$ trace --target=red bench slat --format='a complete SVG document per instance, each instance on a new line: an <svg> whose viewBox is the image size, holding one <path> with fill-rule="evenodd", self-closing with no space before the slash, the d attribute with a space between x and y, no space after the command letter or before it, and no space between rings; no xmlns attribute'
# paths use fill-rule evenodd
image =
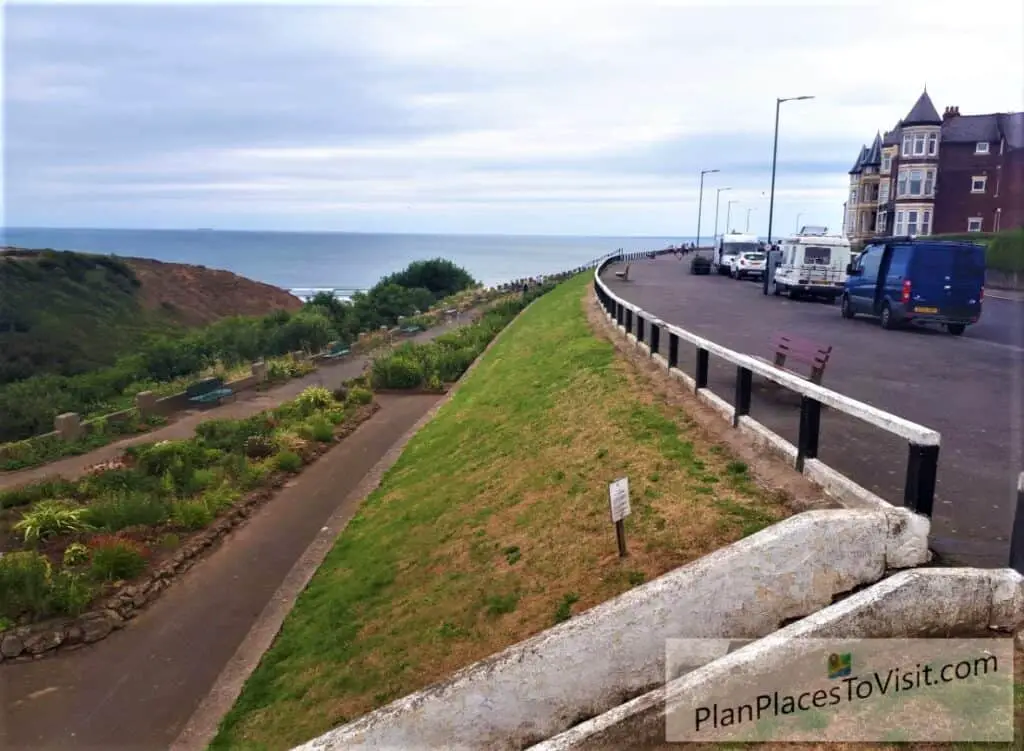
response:
<svg viewBox="0 0 1024 751"><path fill-rule="evenodd" d="M772 338L772 344L775 350L775 364L780 367L787 367L787 361L791 359L810 366L812 371L811 379L818 383L831 356L832 346L824 346L807 339L786 334L775 334Z"/></svg>

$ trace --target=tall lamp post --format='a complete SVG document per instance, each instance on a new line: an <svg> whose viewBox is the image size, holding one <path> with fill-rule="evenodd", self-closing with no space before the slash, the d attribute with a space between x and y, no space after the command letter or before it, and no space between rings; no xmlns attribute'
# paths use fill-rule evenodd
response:
<svg viewBox="0 0 1024 751"><path fill-rule="evenodd" d="M768 243L771 244L772 240L772 233L774 198L776 171L780 107L783 102L813 99L814 95L806 95L802 96L785 98L777 98L775 121L775 125L772 166L770 199L768 225Z"/></svg>
<svg viewBox="0 0 1024 751"><path fill-rule="evenodd" d="M750 217L751 213L754 209L754 206L747 209L746 219L745 232L749 234L750 221Z"/></svg>
<svg viewBox="0 0 1024 751"><path fill-rule="evenodd" d="M716 201L715 222L714 229L713 246L717 243L718 218L719 216L719 204L721 192L731 190L731 187L727 187L723 188L717 188Z"/></svg>
<svg viewBox="0 0 1024 751"><path fill-rule="evenodd" d="M714 169L700 171L700 184L698 210L698 220L697 231L696 248L699 249L700 245L701 216L702 210L702 201L704 176L707 174L717 173L721 170Z"/></svg>
<svg viewBox="0 0 1024 751"><path fill-rule="evenodd" d="M730 230L730 226L731 206L736 203L740 203L739 199L735 199L727 202L727 212L725 233L728 233Z"/></svg>

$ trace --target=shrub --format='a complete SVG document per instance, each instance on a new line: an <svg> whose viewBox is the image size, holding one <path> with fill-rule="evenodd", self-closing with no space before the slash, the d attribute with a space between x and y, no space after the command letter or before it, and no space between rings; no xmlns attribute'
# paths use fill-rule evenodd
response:
<svg viewBox="0 0 1024 751"><path fill-rule="evenodd" d="M92 551L90 573L93 578L102 581L115 581L131 579L139 575L145 568L148 551L140 544L131 540L115 536L100 536L93 539L91 543Z"/></svg>
<svg viewBox="0 0 1024 751"><path fill-rule="evenodd" d="M334 398L329 390L320 386L310 386L303 391L295 398L294 403L299 413L304 416L308 416L319 410L326 409L334 404Z"/></svg>
<svg viewBox="0 0 1024 751"><path fill-rule="evenodd" d="M275 450L275 444L269 435L257 435L247 437L244 446L244 453L246 457L257 459L265 458L273 454Z"/></svg>
<svg viewBox="0 0 1024 751"><path fill-rule="evenodd" d="M191 478L193 469L203 466L207 459L204 447L194 440L177 440L175 441L163 441L153 444L136 447L134 454L138 471L152 477L161 477L170 472L179 486ZM197 434L202 426L197 427Z"/></svg>
<svg viewBox="0 0 1024 751"><path fill-rule="evenodd" d="M64 567L74 567L82 564L88 561L90 556L89 548L84 544L75 542L68 546L63 553L62 560Z"/></svg>
<svg viewBox="0 0 1024 751"><path fill-rule="evenodd" d="M5 491L0 492L0 509L17 507L31 504L38 501L55 498L69 497L73 495L77 489L75 484L63 479L46 480Z"/></svg>
<svg viewBox="0 0 1024 751"><path fill-rule="evenodd" d="M13 527L14 531L23 535L25 542L38 541L57 534L69 534L86 530L90 527L85 518L87 510L64 500L46 500L35 503Z"/></svg>
<svg viewBox="0 0 1024 751"><path fill-rule="evenodd" d="M50 563L44 556L33 551L25 551L6 554L0 558L0 616L16 620L26 613L46 613L49 609L50 595L52 584Z"/></svg>
<svg viewBox="0 0 1024 751"><path fill-rule="evenodd" d="M335 408L337 409L332 409L325 412L325 419L333 425L337 426L343 422L345 418L344 410Z"/></svg>
<svg viewBox="0 0 1024 751"><path fill-rule="evenodd" d="M206 421L197 426L196 433L206 447L227 452L236 452L244 450L246 442L250 437L263 435L267 435L272 431L273 426L270 416L262 414L241 420L231 420L227 419Z"/></svg>
<svg viewBox="0 0 1024 751"><path fill-rule="evenodd" d="M214 514L203 500L194 500L190 501L180 501L173 504L172 516L175 523L184 528L191 530L201 529L209 525L213 520Z"/></svg>
<svg viewBox="0 0 1024 751"><path fill-rule="evenodd" d="M416 388L424 384L425 376L421 363L409 355L397 352L375 360L372 367L372 383L375 388L408 389Z"/></svg>
<svg viewBox="0 0 1024 751"><path fill-rule="evenodd" d="M127 492L121 491L96 500L86 507L84 517L91 527L111 532L116 532L129 527L142 525L154 526L166 521L169 515L168 505L158 495L144 492Z"/></svg>
<svg viewBox="0 0 1024 751"><path fill-rule="evenodd" d="M227 484L203 493L201 500L212 513L216 513L222 509L232 506L239 500L242 494Z"/></svg>
<svg viewBox="0 0 1024 751"><path fill-rule="evenodd" d="M346 402L351 405L366 405L371 403L373 399L373 394L369 389L358 387L354 387L349 392Z"/></svg>
<svg viewBox="0 0 1024 751"><path fill-rule="evenodd" d="M311 439L320 443L329 443L333 441L334 437L334 431L333 426L329 421L322 417L311 420L308 424L308 427Z"/></svg>
<svg viewBox="0 0 1024 751"><path fill-rule="evenodd" d="M277 454L275 458L275 463L278 470L289 473L294 473L299 471L303 464L302 459L296 452L284 450Z"/></svg>
<svg viewBox="0 0 1024 751"><path fill-rule="evenodd" d="M50 613L72 616L76 616L82 613L96 594L84 576L70 571L61 571L52 578L50 592Z"/></svg>

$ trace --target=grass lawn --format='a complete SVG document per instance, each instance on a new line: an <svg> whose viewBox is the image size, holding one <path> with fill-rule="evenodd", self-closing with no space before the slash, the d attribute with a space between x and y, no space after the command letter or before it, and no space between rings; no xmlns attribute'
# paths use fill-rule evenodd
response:
<svg viewBox="0 0 1024 751"><path fill-rule="evenodd" d="M776 498L750 481L746 465L732 459L722 447L702 443L694 422L663 405L615 353L611 344L590 332L581 301L591 277L584 274L538 300L508 328L451 401L413 440L337 541L221 727L213 748L288 748L441 679L452 672L786 516L788 512ZM607 484L620 476L629 476L633 514L626 523L630 557L620 561L608 512Z"/></svg>

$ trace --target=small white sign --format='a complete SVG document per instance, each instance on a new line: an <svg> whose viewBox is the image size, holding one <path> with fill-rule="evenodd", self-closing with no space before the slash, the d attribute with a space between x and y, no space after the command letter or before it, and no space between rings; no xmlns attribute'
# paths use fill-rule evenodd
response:
<svg viewBox="0 0 1024 751"><path fill-rule="evenodd" d="M629 487L628 478L620 478L609 484L609 493L612 522L618 522L622 520L631 513L629 494Z"/></svg>

